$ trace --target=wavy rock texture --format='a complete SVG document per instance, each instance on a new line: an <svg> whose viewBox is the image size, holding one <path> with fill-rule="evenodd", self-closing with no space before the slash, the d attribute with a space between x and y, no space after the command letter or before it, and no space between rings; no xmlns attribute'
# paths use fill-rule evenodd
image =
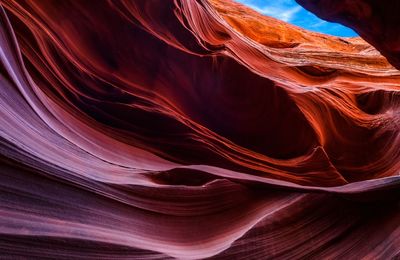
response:
<svg viewBox="0 0 400 260"><path fill-rule="evenodd" d="M339 38L310 32L259 14L243 6L227 0L187 0L105 1L63 0L18 1L2 0L1 5L0 56L1 60L0 95L0 172L0 252L5 258L108 259L227 258L248 259L395 258L400 256L400 177L399 94L400 72L394 68L372 47L360 38Z"/></svg>
<svg viewBox="0 0 400 260"><path fill-rule="evenodd" d="M394 0L387 0L383 1L377 0L296 0L297 2L324 19L344 24L358 32L361 36L385 55L394 66L400 69L400 14L400 1Z"/></svg>

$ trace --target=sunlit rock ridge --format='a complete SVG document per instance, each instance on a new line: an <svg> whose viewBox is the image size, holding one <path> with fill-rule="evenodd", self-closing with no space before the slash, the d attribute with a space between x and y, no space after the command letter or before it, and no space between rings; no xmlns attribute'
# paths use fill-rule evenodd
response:
<svg viewBox="0 0 400 260"><path fill-rule="evenodd" d="M311 32L266 16L231 0L110 0L106 1L64 0L15 1L1 0L0 63L0 259L286 259L387 259L400 257L400 135L398 50L394 37L384 34L388 41L384 43L374 33L385 28L396 28L395 19L382 19L385 12L389 18L398 5L383 5L379 8L349 8L346 17L364 17L364 9L380 23L358 23L356 19L343 20L340 12L342 4L357 3L362 6L373 1L340 1L327 11L321 1L297 1L319 16L346 24L354 29L364 38L342 38Z"/></svg>

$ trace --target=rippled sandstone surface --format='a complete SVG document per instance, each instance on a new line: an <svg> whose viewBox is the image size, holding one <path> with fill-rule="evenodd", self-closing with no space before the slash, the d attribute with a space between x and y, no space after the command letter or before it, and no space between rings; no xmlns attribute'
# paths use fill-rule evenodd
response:
<svg viewBox="0 0 400 260"><path fill-rule="evenodd" d="M380 258L385 259L399 257L400 251L400 164L399 71L390 65L382 53L396 66L391 56L376 44L379 52L361 38L339 38L311 32L259 14L248 8L229 0L158 0L104 1L64 0L16 1L2 0L0 38L1 77L0 82L0 255L11 258L156 259L174 258L185 259L213 258L218 259Z"/></svg>
<svg viewBox="0 0 400 260"><path fill-rule="evenodd" d="M353 29L367 41L378 49L396 68L400 69L400 14L400 1L394 0L386 0L384 1L376 0L297 0L295 1L324 19L335 22L339 22Z"/></svg>

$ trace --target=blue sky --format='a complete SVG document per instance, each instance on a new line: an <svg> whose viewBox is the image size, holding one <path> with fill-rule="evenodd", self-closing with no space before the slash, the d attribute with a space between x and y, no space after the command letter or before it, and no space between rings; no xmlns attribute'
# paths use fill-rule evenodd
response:
<svg viewBox="0 0 400 260"><path fill-rule="evenodd" d="M332 23L319 19L318 17L306 10L298 4L297 4L295 0L237 0L235 1L240 2L250 7L263 14L268 15L295 25L299 26L308 30L319 32L336 36L351 37L358 35L351 29L336 23Z"/></svg>

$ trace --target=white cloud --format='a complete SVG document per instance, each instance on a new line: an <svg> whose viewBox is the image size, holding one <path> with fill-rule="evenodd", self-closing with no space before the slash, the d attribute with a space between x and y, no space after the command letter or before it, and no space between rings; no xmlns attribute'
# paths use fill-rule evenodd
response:
<svg viewBox="0 0 400 260"><path fill-rule="evenodd" d="M310 26L310 27L315 28L323 26L324 26L328 23L327 22L322 20L320 21L315 23Z"/></svg>
<svg viewBox="0 0 400 260"><path fill-rule="evenodd" d="M265 15L271 16L284 21L286 22L290 22L294 19L295 19L297 13L301 11L302 7L300 6L295 6L291 5L288 1L284 0L277 0L273 1L273 3L264 5L262 6L258 6L254 5L251 1L247 0L238 0L241 2L247 5L257 11Z"/></svg>

